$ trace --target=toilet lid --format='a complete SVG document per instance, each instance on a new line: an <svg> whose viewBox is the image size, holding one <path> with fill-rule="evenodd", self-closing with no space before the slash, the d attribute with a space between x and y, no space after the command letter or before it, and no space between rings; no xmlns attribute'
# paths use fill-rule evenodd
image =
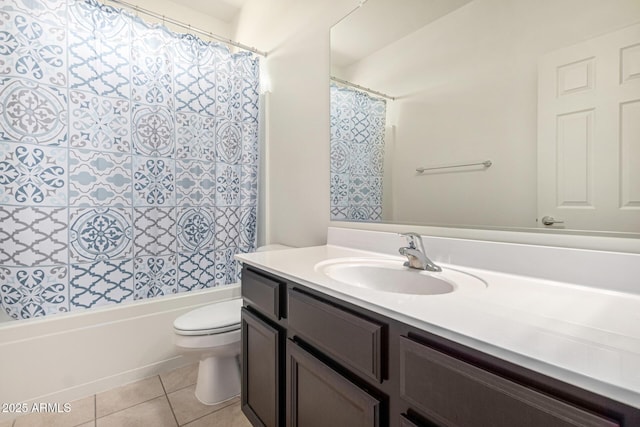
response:
<svg viewBox="0 0 640 427"><path fill-rule="evenodd" d="M174 322L174 328L175 332L181 335L205 335L221 333L239 329L240 327L240 322L242 302L241 298L211 304L191 311L177 318Z"/></svg>

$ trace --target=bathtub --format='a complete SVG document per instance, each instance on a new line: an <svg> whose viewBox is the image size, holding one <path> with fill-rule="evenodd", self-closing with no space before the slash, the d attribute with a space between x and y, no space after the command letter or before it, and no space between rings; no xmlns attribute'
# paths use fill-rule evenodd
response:
<svg viewBox="0 0 640 427"><path fill-rule="evenodd" d="M37 403L42 402L65 403L194 362L179 354L174 347L172 325L175 318L192 309L214 302L240 296L240 284L233 284L210 289L76 312L18 321L12 320L0 321L0 402L13 403ZM0 414L0 420L14 418L16 414Z"/></svg>

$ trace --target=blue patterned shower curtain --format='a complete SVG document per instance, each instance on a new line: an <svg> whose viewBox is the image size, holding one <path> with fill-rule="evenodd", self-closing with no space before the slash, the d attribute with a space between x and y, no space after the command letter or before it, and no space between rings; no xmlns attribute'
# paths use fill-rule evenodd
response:
<svg viewBox="0 0 640 427"><path fill-rule="evenodd" d="M0 7L0 300L3 310L12 318L19 319L156 297L238 282L239 270L233 254L255 250L256 238L258 143L258 61L249 54L231 54L226 47L209 43L192 36L171 33L165 27L148 25L135 16L90 0L3 0Z"/></svg>
<svg viewBox="0 0 640 427"><path fill-rule="evenodd" d="M382 215L386 108L385 99L374 98L363 92L332 84L330 100L331 115L330 180L330 207L332 220L367 221L382 221Z"/></svg>

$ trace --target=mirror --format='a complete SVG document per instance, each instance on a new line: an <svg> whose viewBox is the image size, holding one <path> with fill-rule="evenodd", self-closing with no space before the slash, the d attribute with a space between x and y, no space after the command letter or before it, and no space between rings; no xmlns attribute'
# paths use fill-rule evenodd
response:
<svg viewBox="0 0 640 427"><path fill-rule="evenodd" d="M552 230L556 232L604 232L640 238L640 1L631 0L369 0L331 28L332 83L331 122L331 219L338 220L481 228Z"/></svg>

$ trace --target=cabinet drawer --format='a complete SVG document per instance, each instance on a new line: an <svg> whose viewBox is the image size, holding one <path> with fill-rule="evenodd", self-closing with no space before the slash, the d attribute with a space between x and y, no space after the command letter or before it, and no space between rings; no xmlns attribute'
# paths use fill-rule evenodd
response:
<svg viewBox="0 0 640 427"><path fill-rule="evenodd" d="M415 409L420 411L428 418L438 424L460 427L576 427L615 427L620 425L616 422L599 416L498 376L409 339L401 336L400 341L400 396Z"/></svg>
<svg viewBox="0 0 640 427"><path fill-rule="evenodd" d="M384 326L326 303L294 289L289 289L288 294L288 318L290 328L300 337L346 366L376 381L381 382L385 375L385 366L386 356L383 349Z"/></svg>
<svg viewBox="0 0 640 427"><path fill-rule="evenodd" d="M284 313L282 296L285 282L269 276L245 266L242 272L241 290L242 296L245 302L259 310L263 314L275 320L279 320Z"/></svg>
<svg viewBox="0 0 640 427"><path fill-rule="evenodd" d="M316 358L291 341L287 341L287 427L315 427L344 426L376 427L387 424L381 419L381 401L345 378Z"/></svg>

